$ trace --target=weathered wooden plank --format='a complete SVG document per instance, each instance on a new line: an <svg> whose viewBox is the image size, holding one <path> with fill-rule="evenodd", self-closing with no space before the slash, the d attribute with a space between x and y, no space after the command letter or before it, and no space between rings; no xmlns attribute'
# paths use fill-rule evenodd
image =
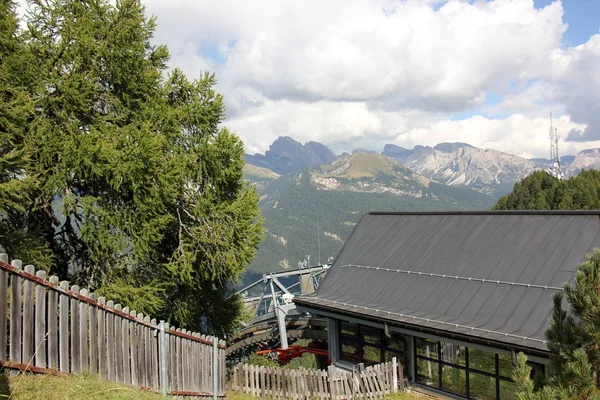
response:
<svg viewBox="0 0 600 400"><path fill-rule="evenodd" d="M146 384L147 387L153 387L152 376L152 367L151 344L151 334L149 326L142 325L142 330L144 337L144 365ZM150 323L150 316L145 316L143 320L146 324Z"/></svg>
<svg viewBox="0 0 600 400"><path fill-rule="evenodd" d="M62 293L59 296L59 359L60 371L67 373L70 372L69 355L69 298L66 294ZM66 291L69 287L69 281L61 281L59 287Z"/></svg>
<svg viewBox="0 0 600 400"><path fill-rule="evenodd" d="M8 360L8 351L7 353L8 345L7 327L8 321L8 273L6 270L0 269L0 360ZM5 253L0 253L0 261L8 265L8 255Z"/></svg>
<svg viewBox="0 0 600 400"><path fill-rule="evenodd" d="M115 381L116 376L115 369L115 355L114 314L109 311L114 309L114 301L110 300L106 303L109 310L106 314L106 330L107 352L107 376L109 381Z"/></svg>
<svg viewBox="0 0 600 400"><path fill-rule="evenodd" d="M40 285L35 285L35 327L34 334L35 342L34 340L35 352L35 366L39 367L46 368L47 364L46 359L46 339L47 335L46 324L46 290L44 286ZM42 270L36 272L36 276L41 279L46 279L46 272Z"/></svg>
<svg viewBox="0 0 600 400"><path fill-rule="evenodd" d="M172 390L173 375L172 374L173 366L172 368L173 358L173 351L171 337L172 335L168 334L170 327L169 323L165 321L166 348L167 346L167 387L168 391Z"/></svg>
<svg viewBox="0 0 600 400"><path fill-rule="evenodd" d="M89 326L88 317L88 303L83 301L79 301L79 329L77 333L73 333L79 335L79 350L80 372L89 372L89 356L88 333ZM80 290L79 294L87 299L89 296L89 291L84 288Z"/></svg>
<svg viewBox="0 0 600 400"><path fill-rule="evenodd" d="M100 307L98 310L98 328L97 332L98 336L98 370L99 374L102 378L107 379L108 377L107 353L106 332L106 311ZM98 297L98 304L104 305L106 301L105 297Z"/></svg>
<svg viewBox="0 0 600 400"><path fill-rule="evenodd" d="M23 338L22 336L23 344L22 362L28 365L32 364L35 351L34 324L34 283L29 280L24 280L23 285ZM28 273L34 275L35 273L35 267L32 265L28 265L23 269Z"/></svg>
<svg viewBox="0 0 600 400"><path fill-rule="evenodd" d="M58 293L54 290L49 290L47 294L48 314L48 327L47 325L48 335L47 339L48 343L48 348L47 355L48 367L52 369L58 369L59 351L58 339L59 335L58 330ZM58 285L58 277L54 276L50 276L49 282L54 285Z"/></svg>
<svg viewBox="0 0 600 400"><path fill-rule="evenodd" d="M115 343L114 345L115 349L115 382L124 382L123 365L124 361L123 356L123 348L122 325L122 318L116 314L114 317ZM122 309L121 304L115 304L114 309L121 313Z"/></svg>
<svg viewBox="0 0 600 400"><path fill-rule="evenodd" d="M208 381L208 366L207 362L208 362L206 354L206 344L200 344L200 355L201 359L200 366L200 372L201 384L200 382L201 387L200 391L204 392L208 392L207 379ZM207 336L201 334L200 338L205 341Z"/></svg>
<svg viewBox="0 0 600 400"><path fill-rule="evenodd" d="M150 322L154 329L150 329L151 348L152 364L152 381L153 383L152 388L157 391L158 391L160 387L159 384L160 380L159 376L159 372L160 364L158 363L159 357L159 348L158 344L159 338L159 332L157 323L156 319L152 319Z"/></svg>
<svg viewBox="0 0 600 400"><path fill-rule="evenodd" d="M176 383L177 390L183 390L181 372L181 337L174 335L175 341L175 345L174 349L175 353L174 367L175 371L175 376L174 376ZM177 328L175 332L181 332L181 329Z"/></svg>
<svg viewBox="0 0 600 400"><path fill-rule="evenodd" d="M22 294L22 278L16 274L12 274L10 281L11 290L10 333L10 357L12 362L22 363L23 360L22 355ZM21 260L12 260L11 265L16 269L21 270L22 266Z"/></svg>
<svg viewBox="0 0 600 400"><path fill-rule="evenodd" d="M131 363L130 356L131 358L130 345L129 322L126 318L122 318L121 321L122 342L123 364L123 380L125 384L132 385L131 374ZM129 315L130 311L128 307L123 308L123 313Z"/></svg>
<svg viewBox="0 0 600 400"><path fill-rule="evenodd" d="M70 345L71 367L71 373L76 374L80 372L80 335L78 334L79 330L79 301L75 298L70 298ZM73 292L78 293L81 287L74 285L69 289Z"/></svg>
<svg viewBox="0 0 600 400"><path fill-rule="evenodd" d="M90 305L89 310L89 371L93 374L99 373L98 372L98 309L96 306ZM97 301L97 297L95 293L91 293L89 296L92 301Z"/></svg>
<svg viewBox="0 0 600 400"><path fill-rule="evenodd" d="M198 359L197 355L198 347L198 343L190 341L189 349L190 353L190 386L192 391L200 391L197 384L198 378L197 374L198 366ZM199 337L194 331L190 334L194 337Z"/></svg>
<svg viewBox="0 0 600 400"><path fill-rule="evenodd" d="M129 328L130 344L130 359L131 381L133 386L139 386L139 380L137 363L138 347L138 338L136 330L137 328L137 323L130 320L128 330ZM135 310L131 310L129 315L135 318L137 314Z"/></svg>
<svg viewBox="0 0 600 400"><path fill-rule="evenodd" d="M138 336L138 352L137 363L139 382L139 386L147 387L147 377L146 373L144 359L145 361L145 343L143 325L138 323L136 326L136 333ZM143 321L144 317L142 313L138 313L136 317L137 321Z"/></svg>

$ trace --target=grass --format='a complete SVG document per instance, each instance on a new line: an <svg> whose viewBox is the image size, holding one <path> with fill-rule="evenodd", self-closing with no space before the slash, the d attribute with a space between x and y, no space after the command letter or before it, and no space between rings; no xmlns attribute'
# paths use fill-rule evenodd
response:
<svg viewBox="0 0 600 400"><path fill-rule="evenodd" d="M395 393L397 394L390 395L383 398L383 400L423 400L426 398L417 394L409 393ZM227 400L256 400L257 398L246 394L234 393L228 393Z"/></svg>
<svg viewBox="0 0 600 400"><path fill-rule="evenodd" d="M0 373L0 399L29 400L132 400L165 400L161 395L132 387L111 383L92 375L71 376L31 375L21 375L9 378L4 373Z"/></svg>
<svg viewBox="0 0 600 400"><path fill-rule="evenodd" d="M0 371L0 399L29 400L158 400L165 400L161 395L131 387L108 382L93 375L67 376L39 375L24 375L8 378L6 374ZM410 393L398 393L384 398L384 400L423 400L424 397ZM256 400L257 398L245 394L235 393L227 393L227 400Z"/></svg>

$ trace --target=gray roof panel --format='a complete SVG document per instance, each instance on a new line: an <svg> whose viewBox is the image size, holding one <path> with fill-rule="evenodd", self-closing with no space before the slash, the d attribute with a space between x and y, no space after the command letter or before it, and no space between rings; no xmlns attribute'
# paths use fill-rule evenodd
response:
<svg viewBox="0 0 600 400"><path fill-rule="evenodd" d="M566 282L572 281L578 265L594 247L600 247L600 212L532 212L374 213L363 216L314 295L295 298L298 304L404 323L411 326L428 328L510 344L545 350L544 335L552 307L551 297Z"/></svg>

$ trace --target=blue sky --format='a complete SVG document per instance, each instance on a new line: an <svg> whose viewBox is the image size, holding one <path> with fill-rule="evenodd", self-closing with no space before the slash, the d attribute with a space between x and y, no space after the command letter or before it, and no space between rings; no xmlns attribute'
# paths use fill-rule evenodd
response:
<svg viewBox="0 0 600 400"><path fill-rule="evenodd" d="M586 42L593 35L599 33L600 23L600 0L562 0L564 12L563 20L570 26L564 36L566 46L575 46ZM553 2L551 0L534 0L535 8L541 8Z"/></svg>

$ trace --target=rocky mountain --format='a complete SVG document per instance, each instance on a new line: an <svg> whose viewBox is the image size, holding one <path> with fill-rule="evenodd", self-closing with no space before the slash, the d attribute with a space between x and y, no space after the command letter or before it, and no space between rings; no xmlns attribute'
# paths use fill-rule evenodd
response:
<svg viewBox="0 0 600 400"><path fill-rule="evenodd" d="M337 157L332 151L322 144L317 142L309 142L304 145L289 137L280 137L274 141L264 155L259 154L251 155L245 155L245 159L248 164L272 170L278 174L284 174L292 172L308 167L327 164L335 160Z"/></svg>
<svg viewBox="0 0 600 400"><path fill-rule="evenodd" d="M560 156L560 162L562 167L567 167L573 162L576 157L577 156L571 155ZM531 161L540 164L551 164L550 159L546 158L533 158L529 160Z"/></svg>
<svg viewBox="0 0 600 400"><path fill-rule="evenodd" d="M494 150L478 148L465 143L441 143L433 147L425 146L416 146L412 151L393 145L386 145L382 154L393 158L411 170L427 177L452 186L466 186L491 195L501 195L511 191L515 183L537 169L548 168L545 164L533 162L524 158Z"/></svg>
<svg viewBox="0 0 600 400"><path fill-rule="evenodd" d="M580 152L568 166L564 171L566 176L570 177L576 175L583 170L594 169L600 169L600 149L588 149Z"/></svg>
<svg viewBox="0 0 600 400"><path fill-rule="evenodd" d="M326 262L328 258L335 257L361 215L370 211L466 210L491 208L497 198L466 188L459 188L445 185L420 175L401 165L391 158L371 153L357 153L339 158L330 164L300 170L277 178L262 187L261 207L266 229L265 239L259 247L257 256L249 266L244 283L250 281L259 274L280 269L297 268L298 262L310 255L310 263Z"/></svg>

